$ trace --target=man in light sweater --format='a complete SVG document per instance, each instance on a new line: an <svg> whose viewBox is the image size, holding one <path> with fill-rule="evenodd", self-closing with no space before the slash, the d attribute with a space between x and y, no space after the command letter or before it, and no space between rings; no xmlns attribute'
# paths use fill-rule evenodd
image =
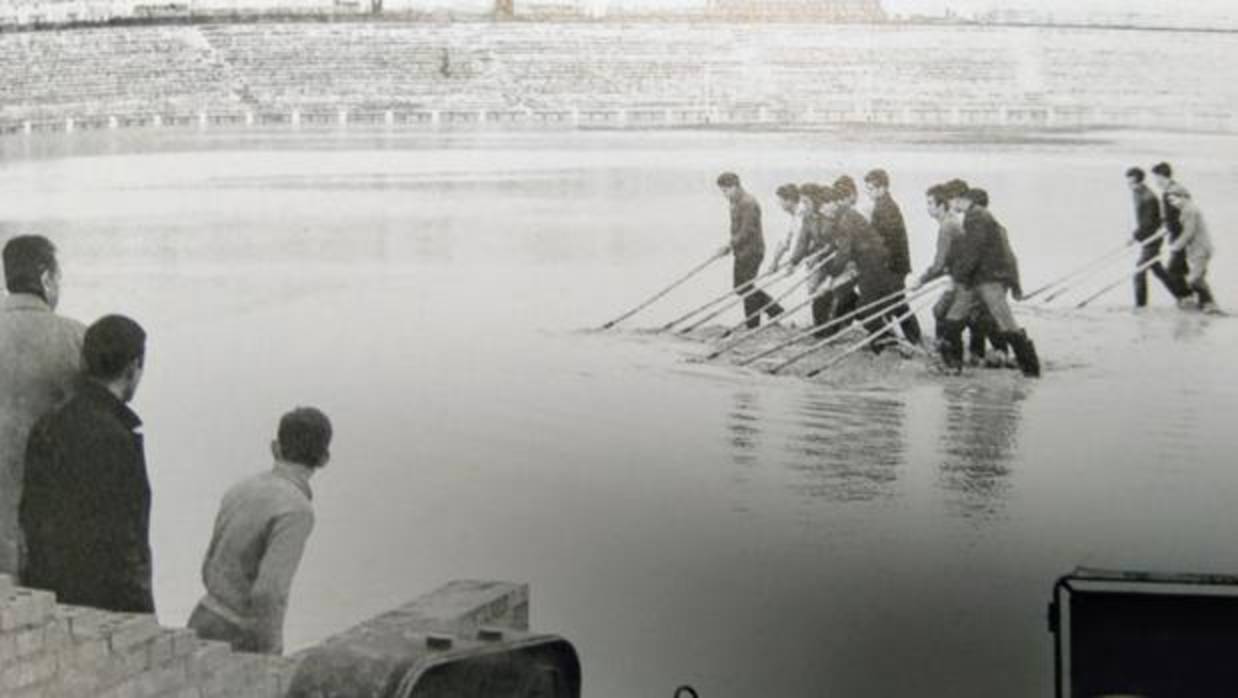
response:
<svg viewBox="0 0 1238 698"><path fill-rule="evenodd" d="M202 570L206 593L189 619L188 626L204 639L228 642L235 651L275 654L283 653L283 625L292 581L314 523L310 478L328 462L332 428L327 416L313 407L298 407L282 417L272 451L276 462L271 470L249 478L232 487L223 498Z"/></svg>

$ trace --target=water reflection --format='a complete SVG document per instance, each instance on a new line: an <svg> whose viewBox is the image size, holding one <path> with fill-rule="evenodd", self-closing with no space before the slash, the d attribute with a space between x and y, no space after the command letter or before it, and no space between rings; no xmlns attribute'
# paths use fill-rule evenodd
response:
<svg viewBox="0 0 1238 698"><path fill-rule="evenodd" d="M1010 495L1012 471L1010 465L1016 446L1021 417L1020 404L1026 396L1019 384L979 381L974 383L949 383L943 389L946 406L946 422L941 438L941 452L944 459L940 468L940 485L948 495L948 504L956 514L969 518L989 518L1000 516Z"/></svg>
<svg viewBox="0 0 1238 698"><path fill-rule="evenodd" d="M829 501L867 501L891 496L906 449L904 437L907 406L896 396L866 393L831 392L811 396L796 407L797 420L792 428L787 449L792 458L787 466L796 477L792 483L793 490L807 497Z"/></svg>

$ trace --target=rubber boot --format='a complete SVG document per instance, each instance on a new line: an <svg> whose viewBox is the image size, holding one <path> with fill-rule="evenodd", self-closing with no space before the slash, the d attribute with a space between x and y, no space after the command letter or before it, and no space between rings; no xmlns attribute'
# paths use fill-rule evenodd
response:
<svg viewBox="0 0 1238 698"><path fill-rule="evenodd" d="M1033 342L1027 335L1025 330L1020 330L1007 335L1008 342L1013 350L1018 366L1024 375L1030 377L1040 377L1041 373L1040 362Z"/></svg>
<svg viewBox="0 0 1238 698"><path fill-rule="evenodd" d="M963 340L962 335L965 324L957 321L945 320L942 324L942 334L940 340L939 351L946 370L958 373L962 371L963 363Z"/></svg>

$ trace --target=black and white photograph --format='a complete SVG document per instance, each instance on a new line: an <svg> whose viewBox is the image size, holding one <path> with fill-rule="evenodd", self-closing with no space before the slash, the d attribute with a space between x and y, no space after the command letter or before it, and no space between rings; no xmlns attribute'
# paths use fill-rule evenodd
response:
<svg viewBox="0 0 1238 698"><path fill-rule="evenodd" d="M1231 698L1238 695L1238 427L1238 242L1238 6L1227 0L172 0L0 0L0 698Z"/></svg>

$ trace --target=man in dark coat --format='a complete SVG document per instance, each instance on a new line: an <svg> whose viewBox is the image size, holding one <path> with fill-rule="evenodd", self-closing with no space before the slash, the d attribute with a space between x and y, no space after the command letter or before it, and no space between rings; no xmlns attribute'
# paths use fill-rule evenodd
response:
<svg viewBox="0 0 1238 698"><path fill-rule="evenodd" d="M826 272L838 279L854 275L854 287L857 293L856 308L868 305L897 291L900 282L889 270L888 252L883 241L866 219L848 204L846 193L835 189L828 189L823 213L831 220L831 241L837 254L826 264ZM897 300L893 298L860 313L858 320L863 322L867 331L874 333L883 329L886 317L894 315L892 309ZM878 341L869 346L878 352L890 343Z"/></svg>
<svg viewBox="0 0 1238 698"><path fill-rule="evenodd" d="M753 290L752 280L758 276L765 252L760 207L756 199L743 189L739 178L735 173L727 172L717 177L717 185L730 203L731 222L729 243L719 251L720 255L730 253L734 259L734 269L733 278L735 293L744 298L744 312L750 328L759 326L760 318L756 313L764 308L767 315L773 320L784 311L762 290Z"/></svg>
<svg viewBox="0 0 1238 698"><path fill-rule="evenodd" d="M946 367L956 370L961 369L963 357L962 331L975 306L981 303L992 315L995 329L1013 350L1020 368L1026 376L1040 376L1040 363L1033 343L1014 318L1006 297L1012 289L1016 299L1021 297L1017 264L1004 229L984 206L988 200L987 193L979 189L972 189L952 200L952 206L963 215L964 234L951 246L949 266L955 285L955 297L944 322L941 354Z"/></svg>
<svg viewBox="0 0 1238 698"><path fill-rule="evenodd" d="M1170 203L1169 198L1171 193L1182 188L1174 179L1171 165L1165 161L1154 166L1151 171L1161 192L1161 219L1171 245L1177 241L1183 230L1180 211ZM1190 301L1187 279L1189 269L1185 251L1173 251L1170 255L1166 270L1173 286L1171 290L1177 296L1179 307Z"/></svg>
<svg viewBox="0 0 1238 698"><path fill-rule="evenodd" d="M1156 196L1145 183L1146 174L1141 168L1133 167L1126 171L1127 182L1133 194L1137 224L1132 236L1135 242L1142 242L1155 235L1160 231L1162 224L1161 208ZM1174 278L1159 261L1155 261L1149 269L1176 299L1181 298L1186 295ZM1146 307L1148 299L1147 271L1141 271L1133 278L1136 307ZM1163 240L1158 239L1142 245L1136 268L1159 258ZM1178 214L1176 209L1171 209L1176 218Z"/></svg>
<svg viewBox="0 0 1238 698"><path fill-rule="evenodd" d="M871 218L871 224L876 233L881 237L888 252L888 269L897 281L897 288L903 288L906 276L912 272L907 231L901 211L889 192L890 183L888 173L882 169L875 169L864 175L867 192L874 205ZM891 314L898 316L907 316L899 323L906 339L914 345L922 344L922 333L916 316L909 313L909 308L901 296Z"/></svg>
<svg viewBox="0 0 1238 698"><path fill-rule="evenodd" d="M61 603L89 606L116 612L153 613L151 552L149 542L150 491L139 418L127 405L135 395L143 371L146 334L134 320L113 314L97 321L85 331L82 353L84 375L75 395L68 402L39 419L30 434L26 458L26 484L20 506L20 520L28 548L23 580L26 585L55 592Z"/></svg>

